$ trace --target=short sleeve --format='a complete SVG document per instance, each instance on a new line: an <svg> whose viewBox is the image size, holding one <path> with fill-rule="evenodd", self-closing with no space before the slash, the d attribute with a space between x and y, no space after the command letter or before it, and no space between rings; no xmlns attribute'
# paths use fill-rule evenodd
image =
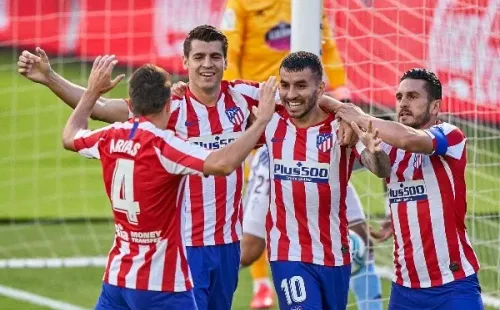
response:
<svg viewBox="0 0 500 310"><path fill-rule="evenodd" d="M209 150L188 142L176 136L173 132L168 130L165 134L164 138L159 141L158 145L155 149L157 155L163 167L168 173L182 175L198 175L203 176L203 169L204 163L210 152Z"/></svg>
<svg viewBox="0 0 500 310"><path fill-rule="evenodd" d="M426 133L432 138L433 146L433 151L432 155L437 155L450 157L459 160L464 156L464 152L466 145L466 138L462 131L459 128L448 123L442 123L425 130Z"/></svg>
<svg viewBox="0 0 500 310"><path fill-rule="evenodd" d="M107 126L100 129L92 131L93 130L82 130L78 131L74 138L74 146L76 151L81 155L87 158L96 159L100 159L100 155L98 147L100 142L103 140L110 126Z"/></svg>

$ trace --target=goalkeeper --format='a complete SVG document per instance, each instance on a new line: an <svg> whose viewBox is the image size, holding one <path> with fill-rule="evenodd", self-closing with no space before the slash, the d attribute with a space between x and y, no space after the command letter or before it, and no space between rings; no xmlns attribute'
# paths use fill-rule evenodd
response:
<svg viewBox="0 0 500 310"><path fill-rule="evenodd" d="M228 66L223 77L228 80L239 79L258 81L266 80L269 75L278 75L279 67L282 60L290 52L291 16L291 0L264 0L258 1L228 0L221 27L228 40ZM324 13L322 23L322 59L324 64L328 64L325 68L325 73L331 93L336 99L343 101L349 100L350 96L346 84L346 76L342 60L336 46L326 15ZM381 309L380 277L375 274L373 259L367 265L363 267L353 280L353 287L360 309ZM273 306L273 297L272 290L265 253L250 266L250 271L253 281L253 296L250 307L255 310ZM369 243L366 231L366 225L363 214L354 228ZM248 168L252 159L248 159L244 175L248 177ZM370 248L370 257L373 257L373 252Z"/></svg>

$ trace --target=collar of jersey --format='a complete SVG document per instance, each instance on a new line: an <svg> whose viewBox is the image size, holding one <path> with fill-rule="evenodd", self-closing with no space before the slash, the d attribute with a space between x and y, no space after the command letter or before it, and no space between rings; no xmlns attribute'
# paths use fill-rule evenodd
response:
<svg viewBox="0 0 500 310"><path fill-rule="evenodd" d="M288 113L283 105L278 106L280 107L277 106L277 113L286 121L293 126L298 130L306 130L309 128L317 127L318 126L330 124L335 118L335 115L327 111L328 115L328 116L325 120L305 128L300 128L295 125Z"/></svg>
<svg viewBox="0 0 500 310"><path fill-rule="evenodd" d="M128 120L129 123L139 122L138 123L150 122L147 118L143 116L138 116L140 117L133 117Z"/></svg>
<svg viewBox="0 0 500 310"><path fill-rule="evenodd" d="M205 106L203 102L198 99L191 91L188 84L186 90L185 97L187 101L191 101L190 98L194 99L195 101L196 102L201 104ZM227 91L227 87L228 85L227 81L222 81L220 87L220 91L216 102L218 103L223 93Z"/></svg>

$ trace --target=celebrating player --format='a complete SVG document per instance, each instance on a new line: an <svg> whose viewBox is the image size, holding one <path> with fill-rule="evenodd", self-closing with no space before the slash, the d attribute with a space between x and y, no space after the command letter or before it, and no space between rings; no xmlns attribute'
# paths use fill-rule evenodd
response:
<svg viewBox="0 0 500 310"><path fill-rule="evenodd" d="M479 264L466 232L465 217L467 209L465 173L466 163L466 137L460 129L450 123L439 121L438 116L442 101L442 86L435 74L424 69L414 69L407 72L402 76L396 96L397 102L397 122L380 120L365 114L358 108L350 104L329 107L345 120L355 122L365 129L371 123L378 128L380 137L384 142L381 147L389 154L393 171L387 179L395 249L394 253L395 273L393 279L389 309L417 309L470 310L483 309L480 285L476 274L479 268Z"/></svg>
<svg viewBox="0 0 500 310"><path fill-rule="evenodd" d="M192 282L186 257L181 228L182 196L184 175L228 175L240 166L255 145L274 112L276 78L270 78L261 89L260 106L256 120L240 139L217 151L211 152L202 147L186 142L176 137L173 131L164 131L170 112L170 79L165 71L152 65L145 65L135 71L130 80L129 94L134 117L123 123L116 123L94 131L87 130L88 119L95 104L101 95L111 89L123 76L110 80L112 70L117 62L112 55L96 58L89 78L88 87L66 124L63 135L63 144L66 149L77 152L86 157L101 159L106 190L112 204L116 233L113 247L109 254L102 292L95 309L197 309L192 290Z"/></svg>
<svg viewBox="0 0 500 310"><path fill-rule="evenodd" d="M224 74L225 79L238 79L260 81L266 80L270 75L279 75L279 67L282 59L290 53L292 8L292 0L261 0L257 1L239 0L227 0L225 6L224 14L221 24L221 29L228 39L229 46L227 59L228 67ZM333 97L339 100L349 99L349 92L347 87L346 74L343 62L336 44L325 10L323 10L321 27L321 49L321 57L324 63L329 65L324 67L324 77ZM268 261L263 251L262 256L249 267L249 273L252 278L254 293L250 305L250 309L263 309L272 307L274 294L269 274ZM247 180L252 155L245 166L245 180Z"/></svg>
<svg viewBox="0 0 500 310"><path fill-rule="evenodd" d="M245 212L243 222L243 237L241 243L242 254L241 262L244 267L254 263L264 251L265 247L266 229L265 224L269 206L269 197L271 188L270 181L269 158L267 147L263 146L255 153L251 166L249 182L245 192L244 201ZM359 252L354 254L351 247L351 253L354 258L356 267L352 266L350 286L354 293L360 310L375 310L382 309L380 277L375 273L373 252L367 249L366 241L367 237L365 233L366 229L365 217L360 201L354 188L349 183L346 195L346 204L347 210L346 215L349 226L349 238L359 243L364 242L359 247Z"/></svg>
<svg viewBox="0 0 500 310"><path fill-rule="evenodd" d="M318 100L323 93L325 84L322 80L322 65L318 56L307 52L295 52L285 57L280 67L280 84L279 91L281 103L265 131L265 139L269 154L271 189L270 210L267 220L267 244L272 273L281 310L299 307L307 309L344 309L347 305L350 271L350 259L346 201L347 186L351 173L356 151L336 143L338 123L333 114L328 114L319 107ZM390 171L389 158L380 148L376 130L369 129L365 133L355 126L360 140L355 147L364 166L380 177L387 177ZM335 104L342 104L337 101L331 101Z"/></svg>
<svg viewBox="0 0 500 310"><path fill-rule="evenodd" d="M241 196L243 175L241 167L227 177L212 177L204 178L194 175L188 177L183 201L187 210L185 232L188 261L191 267L194 283L194 294L199 309L214 309L218 310L231 309L232 298L237 285L240 260L241 218L242 217ZM189 85L186 95L181 98L175 96L171 103L171 116L168 127L178 135L194 143L209 149L217 149L233 141L240 136L247 126L251 107L257 104L259 96L259 83L250 83L222 81L222 74L226 67L227 39L221 32L212 26L204 25L195 28L189 33L184 43L184 66L188 69ZM70 107L75 108L85 89L66 80L51 69L47 55L42 49L37 48L36 55L24 50L18 60L18 71L29 79L47 86ZM99 98L92 111L91 117L106 122L125 121L130 117L127 100ZM349 141L349 135L345 134L345 141ZM331 100L324 96L323 100Z"/></svg>

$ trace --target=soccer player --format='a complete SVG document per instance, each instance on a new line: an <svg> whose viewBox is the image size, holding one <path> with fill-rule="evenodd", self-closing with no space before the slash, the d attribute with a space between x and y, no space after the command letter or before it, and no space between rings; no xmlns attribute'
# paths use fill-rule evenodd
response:
<svg viewBox="0 0 500 310"><path fill-rule="evenodd" d="M467 235L465 219L467 209L465 171L467 162L466 155L466 137L460 129L449 123L440 121L438 117L442 102L442 86L435 74L424 69L411 69L402 76L396 95L397 104L396 109L397 122L380 120L363 113L360 109L350 104L339 105L331 110L337 111L337 115L345 120L355 122L365 129L369 123L378 128L380 137L384 142L381 147L389 154L393 171L387 179L395 249L394 254L395 269L389 306L390 310L407 309L473 310L483 309L480 284L476 273L479 269L479 263Z"/></svg>
<svg viewBox="0 0 500 310"><path fill-rule="evenodd" d="M227 177L212 177L204 178L197 175L188 176L183 201L186 208L186 221L184 237L186 241L188 261L191 267L194 283L194 294L199 309L211 309L218 310L231 309L232 299L237 286L240 257L241 221L242 214L241 201L243 178L241 167ZM227 39L220 31L210 25L202 25L192 29L183 43L184 54L183 61L189 76L189 87L185 96L173 98L170 105L171 115L167 129L173 130L178 136L209 149L217 149L237 139L247 127L251 108L257 104L259 95L259 83L222 81L222 74L226 67ZM36 55L26 51L21 52L18 63L18 71L30 80L47 86L72 109L76 107L85 89L66 80L51 69L48 57L42 49L36 48ZM132 114L125 99L107 99L101 97L93 108L91 118L107 122L126 121ZM349 141L348 131L343 137L345 141ZM331 100L324 96L322 100Z"/></svg>
<svg viewBox="0 0 500 310"><path fill-rule="evenodd" d="M322 64L318 56L307 52L293 52L281 62L279 91L281 103L265 131L265 139L269 154L271 188L270 211L266 219L268 253L275 287L281 309L346 309L350 274L350 258L346 202L347 186L356 154L359 154L362 164L379 177L386 177L390 174L389 158L380 148L376 130L368 129L365 133L354 125L360 140L354 149L336 143L338 123L334 115L326 112L319 107L318 100L324 91ZM337 101L331 101L335 104L342 104Z"/></svg>
<svg viewBox="0 0 500 310"><path fill-rule="evenodd" d="M192 283L182 236L182 198L184 175L228 175L240 166L253 148L274 113L276 80L273 76L261 89L261 99L256 121L237 141L217 151L212 152L176 137L174 132L165 129L170 113L170 81L167 72L153 65L144 65L133 73L129 83L129 93L134 117L123 123L117 123L92 131L87 129L88 119L95 104L101 95L111 89L122 76L111 82L111 72L117 62L112 56L99 57L95 60L88 82L88 87L66 124L63 134L63 144L66 149L77 152L83 156L101 160L106 191L112 205L116 232L114 243L108 258L102 291L95 309L197 309L192 290Z"/></svg>
<svg viewBox="0 0 500 310"><path fill-rule="evenodd" d="M266 218L269 209L270 181L269 158L267 147L263 146L257 150L252 161L249 182L245 192L244 200L243 237L241 243L241 248L242 252L241 261L242 266L247 266L253 263L264 252L265 246L266 230L265 226ZM357 270L351 269L351 275L350 286L355 296L360 310L375 310L382 309L380 277L375 273L374 260L374 252L368 249L368 256L365 262L360 262ZM365 216L358 196L353 186L348 184L346 196L346 204L347 210L346 215L349 226L349 236L358 235L360 240L364 241L365 245L364 250L369 245L367 241ZM365 253L362 253L363 258Z"/></svg>
<svg viewBox="0 0 500 310"><path fill-rule="evenodd" d="M270 75L278 75L281 60L290 53L291 31L291 0L261 0L257 1L239 0L227 0L221 25L221 29L228 39L229 46L227 55L228 67L224 74L225 80L238 79L258 81L266 80ZM327 88L332 96L339 100L347 100L350 96L346 83L346 72L329 23L327 14L323 12L321 31L321 57L324 64L328 64L324 69ZM250 309L259 309L272 307L274 298L269 273L268 263L264 251L262 256L249 267L250 274L252 278L254 295L250 304ZM251 158L245 164L245 180L248 179L249 169Z"/></svg>

